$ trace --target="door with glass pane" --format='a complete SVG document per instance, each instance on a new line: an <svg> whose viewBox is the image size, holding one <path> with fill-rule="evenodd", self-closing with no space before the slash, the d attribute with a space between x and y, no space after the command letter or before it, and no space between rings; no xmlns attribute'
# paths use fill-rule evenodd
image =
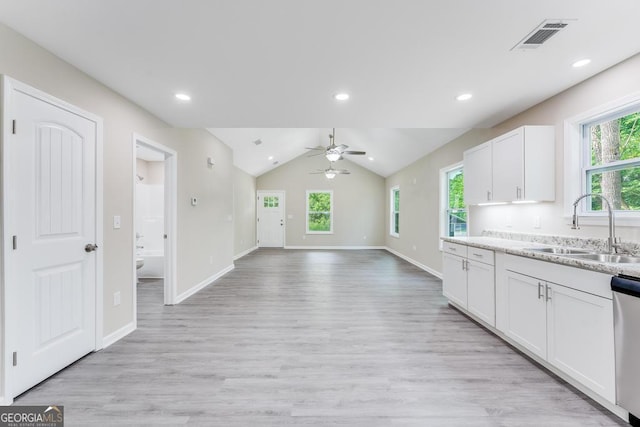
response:
<svg viewBox="0 0 640 427"><path fill-rule="evenodd" d="M284 218L285 207L284 202L285 201L284 192L273 192L259 191L257 200L258 206L257 212L258 216L257 221L258 247L284 247L284 242L285 223Z"/></svg>

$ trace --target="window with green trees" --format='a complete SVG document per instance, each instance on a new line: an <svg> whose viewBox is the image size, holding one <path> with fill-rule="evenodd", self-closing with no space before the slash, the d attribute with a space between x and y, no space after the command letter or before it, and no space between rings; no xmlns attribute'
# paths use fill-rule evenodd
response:
<svg viewBox="0 0 640 427"><path fill-rule="evenodd" d="M400 199L400 190L398 186L391 188L390 201L390 233L392 236L399 237L399 221Z"/></svg>
<svg viewBox="0 0 640 427"><path fill-rule="evenodd" d="M464 192L463 167L461 166L446 172L446 203L447 203L445 215L446 215L446 235L450 237L457 236L467 236L467 210L464 201Z"/></svg>
<svg viewBox="0 0 640 427"><path fill-rule="evenodd" d="M333 232L333 200L332 202L333 193L331 190L325 191L313 191L309 190L307 193L307 216L307 233L324 234L329 234Z"/></svg>
<svg viewBox="0 0 640 427"><path fill-rule="evenodd" d="M586 193L598 193L606 197L611 203L613 209L624 211L640 211L640 111L637 105L634 111L627 111L601 118L596 121L584 124L582 130L584 149L583 167ZM601 211L603 208L601 199L592 197L587 207L589 211Z"/></svg>

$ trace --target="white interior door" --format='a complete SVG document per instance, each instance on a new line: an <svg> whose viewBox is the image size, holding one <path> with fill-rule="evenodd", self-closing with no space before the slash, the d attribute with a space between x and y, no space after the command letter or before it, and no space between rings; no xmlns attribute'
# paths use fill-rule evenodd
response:
<svg viewBox="0 0 640 427"><path fill-rule="evenodd" d="M14 242L7 254L7 354L11 359L9 363L10 392L12 396L18 395L96 348L96 282L97 255L90 245L97 243L96 212L96 168L97 126L96 122L19 90L9 93L11 117L15 122L15 133L8 138L9 168L9 218L6 231Z"/></svg>
<svg viewBox="0 0 640 427"><path fill-rule="evenodd" d="M284 219L285 205L284 192L258 192L258 196L257 200L258 206L258 221L257 225L258 233L258 247L284 247L284 238L285 224Z"/></svg>

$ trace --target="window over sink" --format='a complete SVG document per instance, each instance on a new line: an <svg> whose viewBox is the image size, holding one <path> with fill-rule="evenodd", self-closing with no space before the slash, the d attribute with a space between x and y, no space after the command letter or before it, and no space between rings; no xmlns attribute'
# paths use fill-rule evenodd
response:
<svg viewBox="0 0 640 427"><path fill-rule="evenodd" d="M613 209L617 211L640 211L640 106L635 106L630 110L625 110L608 115L582 125L582 137L583 151L582 166L584 171L583 180L583 187L586 193L594 193L601 194L610 201ZM586 205L587 212L596 212L604 209L601 198L591 198Z"/></svg>
<svg viewBox="0 0 640 427"><path fill-rule="evenodd" d="M601 194L611 202L617 225L640 226L640 93L634 93L596 107L565 120L564 139L565 143L564 168L564 214L566 222L570 225L573 212L573 202L581 195L591 193ZM602 205L601 198L584 198L579 205L579 213L582 225L600 225L604 226L608 223L606 207Z"/></svg>

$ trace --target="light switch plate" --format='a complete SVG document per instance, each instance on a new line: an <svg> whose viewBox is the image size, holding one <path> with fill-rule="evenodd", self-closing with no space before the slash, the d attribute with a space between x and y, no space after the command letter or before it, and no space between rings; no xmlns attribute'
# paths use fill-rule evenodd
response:
<svg viewBox="0 0 640 427"><path fill-rule="evenodd" d="M121 227L121 216L119 215L115 215L113 218L113 228L116 229L120 229Z"/></svg>

